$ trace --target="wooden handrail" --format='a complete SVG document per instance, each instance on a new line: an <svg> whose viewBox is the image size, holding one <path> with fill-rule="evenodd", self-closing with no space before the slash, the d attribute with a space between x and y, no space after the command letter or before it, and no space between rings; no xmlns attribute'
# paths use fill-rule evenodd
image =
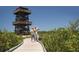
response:
<svg viewBox="0 0 79 59"><path fill-rule="evenodd" d="M23 42L21 42L21 43L14 47L4 52L12 52L13 51L17 48L23 44Z"/></svg>

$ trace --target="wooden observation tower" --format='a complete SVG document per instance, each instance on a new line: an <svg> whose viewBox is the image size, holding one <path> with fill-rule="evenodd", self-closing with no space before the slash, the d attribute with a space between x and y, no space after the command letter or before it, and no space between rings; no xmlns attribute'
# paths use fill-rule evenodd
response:
<svg viewBox="0 0 79 59"><path fill-rule="evenodd" d="M29 21L29 14L31 14L31 12L28 8L22 7L18 7L14 12L15 16L16 14L15 22L14 20L13 24L15 27L15 33L18 34L25 35L28 34L26 35L30 34L30 27L29 27L32 23L33 22Z"/></svg>

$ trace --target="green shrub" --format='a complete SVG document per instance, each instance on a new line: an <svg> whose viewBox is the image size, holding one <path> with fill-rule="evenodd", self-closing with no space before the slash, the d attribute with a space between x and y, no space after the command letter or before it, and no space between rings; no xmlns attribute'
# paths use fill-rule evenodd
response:
<svg viewBox="0 0 79 59"><path fill-rule="evenodd" d="M79 32L75 31L77 32L74 32L71 30L67 28L59 28L51 31L43 32L39 32L39 34L42 39L41 40L43 43L45 47L48 52L54 52L52 51L56 52L54 51L58 52L56 51L61 52L65 51L63 52L70 51L68 52L75 51L79 51Z"/></svg>
<svg viewBox="0 0 79 59"><path fill-rule="evenodd" d="M43 43L47 51L50 52L55 51L53 52L57 51L55 52L59 51L57 52L64 52L62 51L67 52L65 51L70 52L75 52L79 51L79 19L71 21L68 27L66 28L61 28L55 29L51 31L43 31L39 32L39 33L41 40Z"/></svg>
<svg viewBox="0 0 79 59"><path fill-rule="evenodd" d="M1 53L3 51L5 51L17 45L22 42L23 38L20 36L18 36L14 33L5 31L3 32L0 31L0 49Z"/></svg>

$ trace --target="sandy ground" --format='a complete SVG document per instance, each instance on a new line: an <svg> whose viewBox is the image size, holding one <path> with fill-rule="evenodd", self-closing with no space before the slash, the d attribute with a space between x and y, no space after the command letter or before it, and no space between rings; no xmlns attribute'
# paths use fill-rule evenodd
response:
<svg viewBox="0 0 79 59"><path fill-rule="evenodd" d="M19 47L12 52L43 52L43 48L40 43L35 41L31 41L31 38L26 38L25 40L24 38L24 43Z"/></svg>

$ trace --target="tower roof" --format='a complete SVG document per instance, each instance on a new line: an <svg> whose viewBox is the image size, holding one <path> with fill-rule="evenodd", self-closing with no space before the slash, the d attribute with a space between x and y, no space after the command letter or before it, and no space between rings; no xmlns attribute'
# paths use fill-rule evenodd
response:
<svg viewBox="0 0 79 59"><path fill-rule="evenodd" d="M14 14L22 13L27 14L31 14L31 11L27 8L23 7L19 7L15 9L17 10L14 11Z"/></svg>

